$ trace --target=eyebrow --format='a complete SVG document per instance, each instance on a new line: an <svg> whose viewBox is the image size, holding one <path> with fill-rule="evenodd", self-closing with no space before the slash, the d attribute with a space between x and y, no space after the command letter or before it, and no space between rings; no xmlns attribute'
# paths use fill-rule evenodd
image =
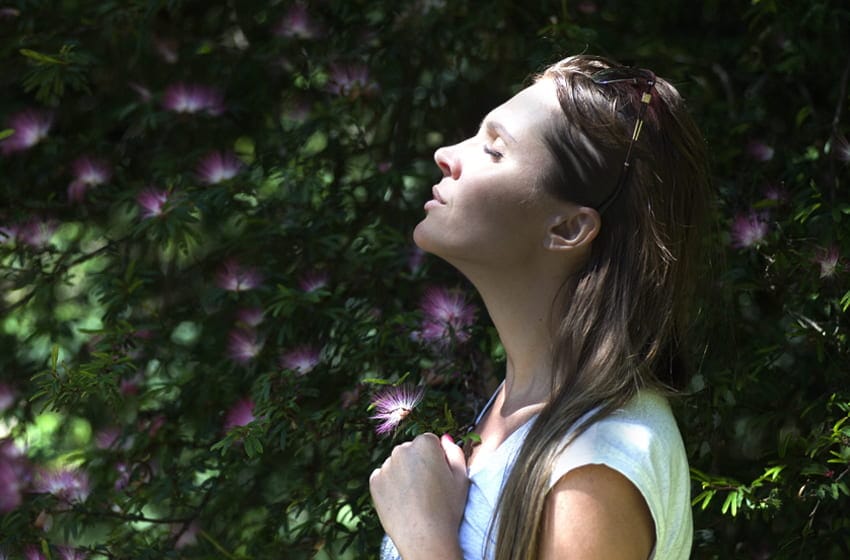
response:
<svg viewBox="0 0 850 560"><path fill-rule="evenodd" d="M483 125L487 130L491 134L499 136L503 138L510 143L517 143L517 141L507 130L502 124L496 121L486 121Z"/></svg>

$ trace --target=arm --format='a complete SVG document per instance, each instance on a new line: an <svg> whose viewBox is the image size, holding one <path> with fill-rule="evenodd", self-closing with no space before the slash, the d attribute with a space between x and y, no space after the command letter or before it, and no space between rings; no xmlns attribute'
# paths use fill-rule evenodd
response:
<svg viewBox="0 0 850 560"><path fill-rule="evenodd" d="M540 560L572 559L579 560L647 560L655 542L655 531L653 519L646 503L639 491L624 475L604 465L586 465L566 473L551 490L546 500L540 546Z"/></svg>
<svg viewBox="0 0 850 560"><path fill-rule="evenodd" d="M370 478L370 491L382 525L405 560L431 559L460 560L462 556L458 538L458 533L464 510L469 483L463 451L446 436L440 439L432 434L423 434L411 441L397 446L379 469L374 470Z"/></svg>

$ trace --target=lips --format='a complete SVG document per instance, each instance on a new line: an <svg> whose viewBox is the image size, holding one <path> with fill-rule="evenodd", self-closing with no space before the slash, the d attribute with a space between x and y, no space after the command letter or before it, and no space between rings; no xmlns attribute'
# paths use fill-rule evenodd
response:
<svg viewBox="0 0 850 560"><path fill-rule="evenodd" d="M440 203L441 204L446 204L445 200L442 198L436 186L432 186L432 193L433 199Z"/></svg>

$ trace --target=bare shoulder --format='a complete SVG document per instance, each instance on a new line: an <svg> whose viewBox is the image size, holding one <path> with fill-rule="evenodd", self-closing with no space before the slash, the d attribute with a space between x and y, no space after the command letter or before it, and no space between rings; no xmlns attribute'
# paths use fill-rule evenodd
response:
<svg viewBox="0 0 850 560"><path fill-rule="evenodd" d="M541 560L552 560L565 558L585 560L646 560L651 552L655 538L654 524L648 506L637 488L622 474L604 465L587 465L570 471L561 478L551 490L546 500L540 556Z"/></svg>

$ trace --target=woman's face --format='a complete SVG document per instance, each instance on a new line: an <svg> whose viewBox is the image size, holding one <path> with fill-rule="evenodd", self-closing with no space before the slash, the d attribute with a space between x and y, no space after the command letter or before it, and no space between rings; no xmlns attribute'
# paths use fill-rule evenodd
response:
<svg viewBox="0 0 850 560"><path fill-rule="evenodd" d="M414 230L414 239L418 246L462 268L462 263L508 265L521 264L544 248L548 223L557 206L553 197L546 192L543 183L554 160L544 142L543 132L552 118L562 118L553 82L543 79L519 93L487 115L477 134L457 144L437 149L434 158L443 173L443 179L433 187L433 198L425 204L426 216Z"/></svg>

